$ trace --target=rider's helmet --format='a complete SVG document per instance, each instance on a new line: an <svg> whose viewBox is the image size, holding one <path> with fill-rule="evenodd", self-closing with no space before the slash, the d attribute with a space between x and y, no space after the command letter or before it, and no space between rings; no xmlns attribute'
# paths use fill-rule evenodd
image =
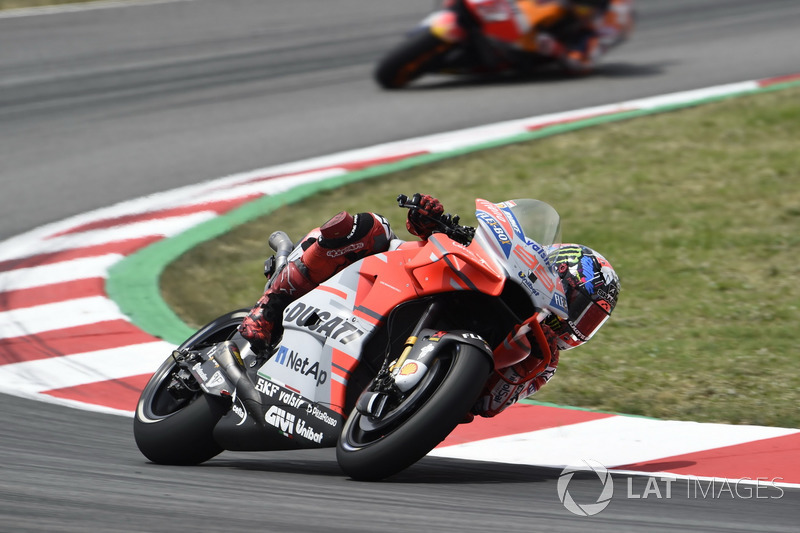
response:
<svg viewBox="0 0 800 533"><path fill-rule="evenodd" d="M554 314L545 321L556 333L558 346L562 350L573 348L589 340L608 318L616 305L620 287L619 278L609 262L599 253L586 246L578 244L556 244L549 247L548 258L555 271L561 279L567 300L568 319L561 319Z"/></svg>

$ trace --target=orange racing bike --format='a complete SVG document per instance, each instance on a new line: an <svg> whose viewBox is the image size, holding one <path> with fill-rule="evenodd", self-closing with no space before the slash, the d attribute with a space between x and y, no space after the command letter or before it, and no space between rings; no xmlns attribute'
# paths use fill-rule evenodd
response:
<svg viewBox="0 0 800 533"><path fill-rule="evenodd" d="M561 33L572 31L566 10L557 1L543 0L520 2L513 0L444 0L436 11L430 14L395 47L378 62L374 75L377 84L386 89L399 89L426 74L482 75L535 71L556 63L550 56L538 53L536 35L538 31Z"/></svg>

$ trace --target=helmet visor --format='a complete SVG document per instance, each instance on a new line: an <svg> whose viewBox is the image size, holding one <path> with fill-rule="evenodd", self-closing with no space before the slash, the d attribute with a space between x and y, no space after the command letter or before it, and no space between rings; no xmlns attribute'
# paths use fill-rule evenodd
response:
<svg viewBox="0 0 800 533"><path fill-rule="evenodd" d="M594 334L610 316L610 309L605 309L603 305L609 306L604 300L594 301L590 295L583 288L572 291L572 300L569 304L569 325L578 339L585 342L591 338Z"/></svg>

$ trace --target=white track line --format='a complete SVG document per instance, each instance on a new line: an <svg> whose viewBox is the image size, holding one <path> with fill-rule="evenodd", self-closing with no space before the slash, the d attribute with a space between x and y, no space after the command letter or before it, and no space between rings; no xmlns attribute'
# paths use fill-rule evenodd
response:
<svg viewBox="0 0 800 533"><path fill-rule="evenodd" d="M800 430L774 427L746 426L662 420L625 416L614 416L606 418L559 427L477 441L435 449L431 454L446 457L491 461L501 457L505 463L521 464L561 468L578 464L587 459L595 460L608 467L619 466L739 444L796 433Z"/></svg>
<svg viewBox="0 0 800 533"><path fill-rule="evenodd" d="M0 292L25 289L84 279L101 277L105 278L110 267L120 261L124 256L117 254L108 254L101 256L77 259L39 266L18 269L0 273Z"/></svg>
<svg viewBox="0 0 800 533"><path fill-rule="evenodd" d="M130 320L120 310L116 303L106 297L96 296L93 297L73 299L55 303L7 311L0 313L0 339L12 338L40 334L45 332L68 328L91 325L100 322L115 320ZM2 365L1 368L14 365Z"/></svg>
<svg viewBox="0 0 800 533"><path fill-rule="evenodd" d="M172 217L157 218L103 229L92 230L45 239L41 242L22 242L20 246L10 246L0 248L0 261L23 258L44 253L77 250L103 244L125 240L146 237L171 237L179 234L217 216L215 211L201 211L194 213Z"/></svg>

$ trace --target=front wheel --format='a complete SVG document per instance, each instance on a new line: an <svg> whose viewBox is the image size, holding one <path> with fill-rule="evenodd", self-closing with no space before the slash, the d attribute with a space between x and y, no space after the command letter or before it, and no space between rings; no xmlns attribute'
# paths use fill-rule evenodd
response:
<svg viewBox="0 0 800 533"><path fill-rule="evenodd" d="M170 355L153 375L141 394L134 416L134 435L138 448L150 461L160 464L185 465L199 464L219 454L223 450L213 438L213 428L228 409L225 400L204 394L190 376L181 373L181 369ZM247 310L238 310L227 314L213 321L193 335L181 345L180 349L196 349L228 340L236 334L238 326L247 314Z"/></svg>
<svg viewBox="0 0 800 533"><path fill-rule="evenodd" d="M464 344L455 344L449 353L443 353L431 366L427 374L410 395L378 420L367 416L354 409L344 427L337 446L337 459L340 466L347 475L358 480L378 480L403 470L423 457L446 437L463 419L475 402L491 370L491 360L477 348Z"/></svg>
<svg viewBox="0 0 800 533"><path fill-rule="evenodd" d="M451 48L451 44L443 41L427 31L423 31L414 35L394 49L380 61L375 72L375 78L378 84L385 89L396 89L401 88L418 78L431 69L433 64L446 52Z"/></svg>

